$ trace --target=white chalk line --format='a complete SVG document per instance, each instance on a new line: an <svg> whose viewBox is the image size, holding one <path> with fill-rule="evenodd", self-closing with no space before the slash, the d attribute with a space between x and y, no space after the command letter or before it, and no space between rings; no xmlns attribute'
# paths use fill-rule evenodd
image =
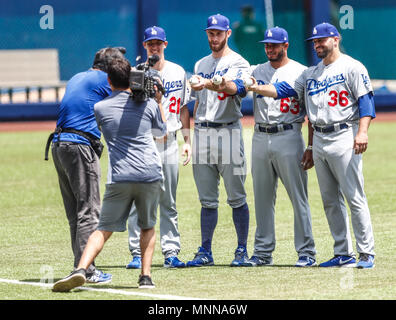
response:
<svg viewBox="0 0 396 320"><path fill-rule="evenodd" d="M171 295L157 294L153 294L144 292L128 291L108 288L104 288L82 287L77 287L76 289L95 292L102 292L106 293L123 295L130 296L141 296L145 297L161 299L170 300L205 300L200 298L188 297ZM44 287L51 287L52 289L53 284L49 283L39 282L28 282L10 279L6 279L0 278L0 283L5 283L19 285L26 285Z"/></svg>

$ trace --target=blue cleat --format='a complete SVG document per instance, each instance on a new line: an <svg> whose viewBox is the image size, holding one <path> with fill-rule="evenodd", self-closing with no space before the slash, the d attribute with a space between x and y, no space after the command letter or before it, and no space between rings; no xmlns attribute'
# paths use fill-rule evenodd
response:
<svg viewBox="0 0 396 320"><path fill-rule="evenodd" d="M133 258L131 262L130 262L126 265L126 269L140 269L141 267L141 257L139 256L133 256Z"/></svg>
<svg viewBox="0 0 396 320"><path fill-rule="evenodd" d="M310 257L306 256L300 256L298 260L295 265L295 267L305 267L316 266L316 260Z"/></svg>
<svg viewBox="0 0 396 320"><path fill-rule="evenodd" d="M197 252L193 260L187 262L187 267L193 267L210 266L214 265L214 261L212 256L212 252L207 251L205 248L201 247L199 247Z"/></svg>
<svg viewBox="0 0 396 320"><path fill-rule="evenodd" d="M357 263L356 267L360 269L367 268L367 269L375 267L374 266L374 255L366 254L360 254L359 258L359 262Z"/></svg>
<svg viewBox="0 0 396 320"><path fill-rule="evenodd" d="M94 273L86 278L86 283L97 284L105 284L111 282L112 279L112 275L108 273L105 273L101 271L96 269Z"/></svg>
<svg viewBox="0 0 396 320"><path fill-rule="evenodd" d="M337 255L328 261L325 262L320 264L319 267L355 267L356 265L356 260L354 257L350 256L341 255Z"/></svg>
<svg viewBox="0 0 396 320"><path fill-rule="evenodd" d="M235 259L232 261L230 266L232 267L236 267L245 266L244 264L248 262L249 259L247 254L247 250L245 246L238 246L236 250L235 251Z"/></svg>
<svg viewBox="0 0 396 320"><path fill-rule="evenodd" d="M184 268L186 266L183 262L179 260L177 256L173 256L166 258L164 263L164 267L167 268Z"/></svg>
<svg viewBox="0 0 396 320"><path fill-rule="evenodd" d="M255 256L253 255L248 261L243 264L243 266L251 267L264 266L268 266L273 264L272 259L272 257L261 257Z"/></svg>

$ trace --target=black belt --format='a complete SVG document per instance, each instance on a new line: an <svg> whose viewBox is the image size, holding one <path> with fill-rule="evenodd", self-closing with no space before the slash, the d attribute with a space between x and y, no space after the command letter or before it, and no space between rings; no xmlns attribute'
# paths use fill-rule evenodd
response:
<svg viewBox="0 0 396 320"><path fill-rule="evenodd" d="M225 126L231 125L235 123L235 120L234 122L224 123L208 122L196 122L195 125L197 126L206 127L215 128Z"/></svg>
<svg viewBox="0 0 396 320"><path fill-rule="evenodd" d="M258 131L268 133L277 133L281 131L283 131L281 130L280 130L278 125L274 126L262 126L258 125L257 127ZM283 130L288 130L293 129L293 125L291 124L284 124L279 126L282 128L283 128Z"/></svg>
<svg viewBox="0 0 396 320"><path fill-rule="evenodd" d="M58 140L59 138L60 133L64 132L65 133L73 133L81 136L88 140L89 140L91 146L95 152L98 156L100 158L103 151L103 147L104 147L100 140L100 139L89 133L77 130L70 128L64 128L56 127L55 131L49 135L46 145L45 150L45 160L48 160L48 156L49 148L55 134L58 134Z"/></svg>
<svg viewBox="0 0 396 320"><path fill-rule="evenodd" d="M338 125L332 125L324 127L319 127L314 125L315 132L316 131L323 133L328 133L336 131L338 126ZM344 123L340 123L342 124L339 124L339 129L338 130L345 129L349 127L348 124Z"/></svg>

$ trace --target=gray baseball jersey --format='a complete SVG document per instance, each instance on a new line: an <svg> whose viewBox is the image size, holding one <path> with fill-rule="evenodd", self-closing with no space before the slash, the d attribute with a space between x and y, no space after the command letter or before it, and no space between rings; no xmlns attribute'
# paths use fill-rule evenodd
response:
<svg viewBox="0 0 396 320"><path fill-rule="evenodd" d="M362 169L362 154L354 154L353 145L358 129L359 113L358 98L373 91L366 68L358 61L342 53L337 60L326 66L321 62L317 65L307 69L296 82L294 88L300 97L304 97L308 116L313 125L320 127L334 126L330 132L323 133L314 129L313 157L324 207L332 235L335 241L334 250L334 255L354 255L349 228L349 221L345 204L340 192L345 196L351 211L351 219L356 240L357 252L374 255L374 240L369 209L364 189L364 181ZM340 124L347 124L348 128L340 128Z"/></svg>
<svg viewBox="0 0 396 320"><path fill-rule="evenodd" d="M337 60L326 67L321 61L317 66L309 67L296 81L294 85L290 84L295 90L300 98L304 98L309 118L312 124L320 126L325 126L336 123L345 122L349 123L359 120L358 102L358 98L368 93L373 91L368 73L365 67L358 61L343 53Z"/></svg>
<svg viewBox="0 0 396 320"><path fill-rule="evenodd" d="M286 189L293 206L294 216L294 238L295 248L299 256L308 256L314 259L316 253L312 231L311 218L307 190L307 173L301 168L300 163L305 149L305 145L301 131L301 123L306 115L305 108L293 97L281 99L266 97L254 93L253 97L254 109L254 116L256 124L252 142L252 172L256 220L256 227L254 251L254 255L266 259L271 257L275 247L275 207L278 178L280 178ZM259 65L253 70L252 75L259 84L265 84L286 81L292 85L306 68L306 67L290 59L287 64L277 69L273 68L269 62ZM283 124L292 124L292 128L274 133L261 132L258 126L271 127L278 126Z"/></svg>
<svg viewBox="0 0 396 320"><path fill-rule="evenodd" d="M239 119L243 116L240 109L242 97L236 96L229 96L225 93L220 93L206 89L194 92L199 104L197 105L195 121L199 122L204 121L223 123L227 123L235 121ZM215 58L211 55L204 57L195 64L194 73L203 77L203 78L210 79L215 75L226 76L230 81L241 77L249 72L249 63L241 56L233 51L230 54L220 58Z"/></svg>
<svg viewBox="0 0 396 320"><path fill-rule="evenodd" d="M180 120L180 111L190 100L191 89L190 88L187 79L186 71L180 66L170 61L166 61L164 68L159 72L162 79L164 88L166 92L162 98L162 104L167 122L168 133L176 131L182 127L182 124Z"/></svg>
<svg viewBox="0 0 396 320"><path fill-rule="evenodd" d="M281 99L277 100L254 93L253 107L255 122L261 124L271 124L303 122L306 114L304 106L294 97ZM306 68L305 66L293 60L290 60L286 65L276 69L271 66L270 62L258 65L252 72L252 76L257 80L258 84L265 84L286 81L293 87L296 80Z"/></svg>

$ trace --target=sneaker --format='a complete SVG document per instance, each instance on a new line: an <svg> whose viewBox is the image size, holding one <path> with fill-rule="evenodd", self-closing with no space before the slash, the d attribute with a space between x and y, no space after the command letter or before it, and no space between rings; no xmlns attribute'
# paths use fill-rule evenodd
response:
<svg viewBox="0 0 396 320"><path fill-rule="evenodd" d="M141 267L141 257L139 256L133 256L132 262L131 260L126 266L126 269L140 269Z"/></svg>
<svg viewBox="0 0 396 320"><path fill-rule="evenodd" d="M260 266L268 266L273 264L272 259L272 257L268 257L266 258L255 256L253 255L247 262L243 263L243 266L253 267Z"/></svg>
<svg viewBox="0 0 396 320"><path fill-rule="evenodd" d="M86 273L85 269L79 269L74 271L73 271L70 275L56 282L53 286L52 291L55 292L67 292L73 289L82 285L86 282Z"/></svg>
<svg viewBox="0 0 396 320"><path fill-rule="evenodd" d="M237 267L244 266L244 263L247 263L249 259L247 253L247 251L246 247L242 246L238 246L236 250L235 251L235 258L231 263L231 267Z"/></svg>
<svg viewBox="0 0 396 320"><path fill-rule="evenodd" d="M166 258L164 262L164 267L167 268L184 268L186 266L183 262L179 260L177 256L173 256Z"/></svg>
<svg viewBox="0 0 396 320"><path fill-rule="evenodd" d="M112 278L112 275L101 271L96 269L94 273L86 278L86 282L88 283L95 284L105 284L111 282Z"/></svg>
<svg viewBox="0 0 396 320"><path fill-rule="evenodd" d="M152 281L151 277L147 275L139 275L138 286L139 284L139 289L151 289L155 288L155 284Z"/></svg>
<svg viewBox="0 0 396 320"><path fill-rule="evenodd" d="M206 266L210 266L214 265L214 261L212 256L212 252L207 251L205 248L201 247L199 247L197 252L193 260L187 262L187 267L200 267L205 265Z"/></svg>
<svg viewBox="0 0 396 320"><path fill-rule="evenodd" d="M305 267L316 266L316 260L310 257L306 256L300 256L298 260L295 265L295 267Z"/></svg>
<svg viewBox="0 0 396 320"><path fill-rule="evenodd" d="M373 268L374 266L374 255L366 254L360 254L359 258L359 262L357 263L356 267L360 269L367 268Z"/></svg>
<svg viewBox="0 0 396 320"><path fill-rule="evenodd" d="M350 256L341 255L337 255L328 261L325 262L320 264L319 267L355 267L356 265L356 260L354 257Z"/></svg>

